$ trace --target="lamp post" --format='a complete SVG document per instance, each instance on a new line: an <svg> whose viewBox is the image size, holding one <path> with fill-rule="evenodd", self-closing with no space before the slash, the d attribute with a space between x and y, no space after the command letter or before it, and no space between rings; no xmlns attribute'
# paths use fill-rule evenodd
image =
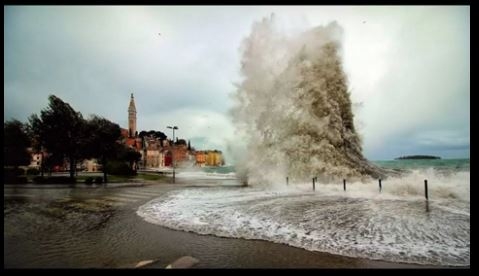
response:
<svg viewBox="0 0 479 276"><path fill-rule="evenodd" d="M174 127L168 126L166 127L173 130L173 144L172 157L173 173L173 183L175 183L175 169L174 152L174 148L175 144L174 146L175 140L175 130L179 129L178 128L177 126L172 126Z"/></svg>

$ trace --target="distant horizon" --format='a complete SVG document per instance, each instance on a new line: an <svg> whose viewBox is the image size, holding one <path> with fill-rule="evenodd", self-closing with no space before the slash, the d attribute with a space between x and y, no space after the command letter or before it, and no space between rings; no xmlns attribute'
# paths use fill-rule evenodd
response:
<svg viewBox="0 0 479 276"><path fill-rule="evenodd" d="M470 157L466 157L450 158L442 158L441 156L441 159L406 159L409 160L445 160L470 160ZM386 159L376 160L368 159L368 161L372 162L389 161L405 161L403 160L396 159L392 158L394 159ZM236 164L232 164L227 163L223 166L227 167L230 166L236 166ZM228 161L227 159L226 161Z"/></svg>
<svg viewBox="0 0 479 276"><path fill-rule="evenodd" d="M440 159L401 159L403 160L399 159L392 158L394 159L388 159L374 160L368 159L368 160L373 162L378 161L395 161L412 160L462 160L469 159L470 161L470 157L465 157L449 158L445 158L441 157Z"/></svg>

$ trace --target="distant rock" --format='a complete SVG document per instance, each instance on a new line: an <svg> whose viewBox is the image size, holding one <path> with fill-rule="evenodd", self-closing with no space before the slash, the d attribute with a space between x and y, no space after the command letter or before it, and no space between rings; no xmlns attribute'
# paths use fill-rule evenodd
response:
<svg viewBox="0 0 479 276"><path fill-rule="evenodd" d="M190 268L196 264L199 263L199 260L193 257L189 256L183 256L167 266L166 269L185 268Z"/></svg>
<svg viewBox="0 0 479 276"><path fill-rule="evenodd" d="M409 156L403 156L396 158L396 160L400 160L413 159L441 159L441 158L437 156L421 155L413 155Z"/></svg>
<svg viewBox="0 0 479 276"><path fill-rule="evenodd" d="M153 263L157 261L155 260L143 260L145 261L141 261L136 264L135 267L136 268L144 267L145 266Z"/></svg>

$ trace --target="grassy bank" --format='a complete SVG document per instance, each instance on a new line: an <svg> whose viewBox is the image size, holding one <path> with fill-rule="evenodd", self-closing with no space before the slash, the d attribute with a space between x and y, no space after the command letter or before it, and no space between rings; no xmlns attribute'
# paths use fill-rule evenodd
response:
<svg viewBox="0 0 479 276"><path fill-rule="evenodd" d="M111 183L120 183L131 182L152 181L157 181L162 182L160 181L168 179L168 177L161 175L157 174L143 173L139 173L135 176L130 176L112 175L108 175L108 182Z"/></svg>

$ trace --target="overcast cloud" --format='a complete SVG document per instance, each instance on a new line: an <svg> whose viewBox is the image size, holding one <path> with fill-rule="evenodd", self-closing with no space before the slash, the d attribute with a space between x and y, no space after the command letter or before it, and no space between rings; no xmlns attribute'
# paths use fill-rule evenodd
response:
<svg viewBox="0 0 479 276"><path fill-rule="evenodd" d="M363 140L363 147L366 157L373 160L389 159L408 154L432 154L444 157L470 157L470 7L420 7L336 7L326 6L292 7L244 6L238 7L86 6L69 7L41 6L9 6L4 8L4 120L15 118L25 122L30 114L37 113L47 106L48 94L54 94L69 103L86 117L90 114L99 114L127 128L127 111L130 93L135 94L138 130L160 130L171 136L165 126L173 124L179 126L178 135L182 138L191 139L192 145L199 149L216 148L227 152L228 143L236 143L234 128L227 113L233 102L230 95L234 90L233 82L239 80L240 54L239 49L242 39L248 35L253 22L275 12L286 33L299 30L336 20L344 29L343 61L349 80L357 128Z"/></svg>

